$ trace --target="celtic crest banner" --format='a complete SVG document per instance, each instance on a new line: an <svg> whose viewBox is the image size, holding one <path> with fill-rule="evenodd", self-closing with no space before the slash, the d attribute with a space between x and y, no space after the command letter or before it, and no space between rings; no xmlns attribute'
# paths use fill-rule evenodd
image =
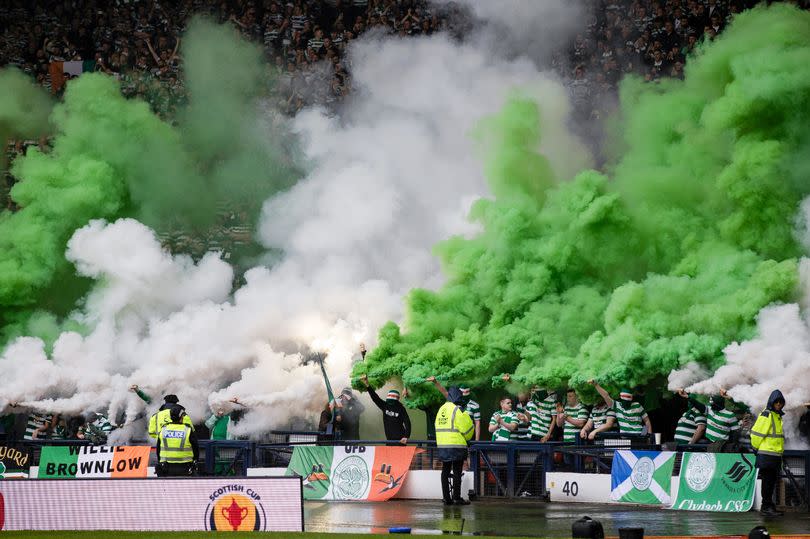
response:
<svg viewBox="0 0 810 539"><path fill-rule="evenodd" d="M671 508L681 510L729 512L746 512L752 508L756 483L756 472L753 456L741 454L703 453L684 453L680 472L678 493Z"/></svg>
<svg viewBox="0 0 810 539"><path fill-rule="evenodd" d="M415 447L373 446L301 446L295 447L285 475L302 476L304 498L314 500L356 500L385 501L395 495L403 484L416 449Z"/></svg>
<svg viewBox="0 0 810 539"><path fill-rule="evenodd" d="M675 452L642 451L619 450L615 452L611 470L611 499L619 502L656 505L667 504L671 503L670 492L671 478L674 466L675 458Z"/></svg>

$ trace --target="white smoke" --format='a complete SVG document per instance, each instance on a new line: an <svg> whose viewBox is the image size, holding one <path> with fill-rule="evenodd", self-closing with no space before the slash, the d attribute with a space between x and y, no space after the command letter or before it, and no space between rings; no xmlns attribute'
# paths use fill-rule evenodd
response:
<svg viewBox="0 0 810 539"><path fill-rule="evenodd" d="M676 391L680 389L688 387L698 382L705 380L711 376L711 372L704 366L693 361L688 363L681 369L672 371L668 377L668 389L671 391Z"/></svg>
<svg viewBox="0 0 810 539"><path fill-rule="evenodd" d="M413 287L436 287L442 282L437 261L431 254L433 244L450 236L475 231L465 219L471 202L489 193L469 134L481 117L497 112L514 91L539 101L545 128L543 148L561 180L590 163L587 152L564 128L569 106L563 87L527 60L503 61L481 45L459 45L442 36L406 40L369 38L356 43L351 53L354 95L351 105L337 118L319 110L303 111L292 125L302 140L312 171L289 191L266 201L258 234L265 245L284 253L274 266L253 268L245 274L246 284L227 300L233 273L217 256L209 254L196 265L187 257L171 257L162 250L150 230L129 219L108 225L96 221L74 234L67 255L82 273L99 281L79 318L94 329L86 336L67 332L57 340L50 360L38 339L19 339L2 354L7 375L0 383L0 408L16 400L31 408L70 414L107 407L113 417L124 411L131 422L144 408L128 387L136 383L154 398L153 409L164 393L176 393L196 421L237 395L249 410L238 429L248 433L281 426L292 417L315 417L326 401L319 367L299 354L309 349L329 351L325 366L336 389L345 384L360 341L372 344L379 327L389 319L401 320L403 295ZM540 11L565 5L562 1L533 4Z"/></svg>
<svg viewBox="0 0 810 539"><path fill-rule="evenodd" d="M728 345L724 350L726 363L713 374L687 388L691 392L706 394L716 394L722 389L726 389L733 400L746 404L755 414L764 408L772 391L778 389L783 393L786 401L786 429L790 434L787 438L788 444L794 446L800 444L795 433L795 427L799 416L806 411L805 403L810 402L810 386L807 382L807 374L810 370L810 320L798 303L765 307L757 317L757 337L748 341ZM802 297L800 303L806 306L810 297L810 259L803 258L799 263L800 280L802 284Z"/></svg>
<svg viewBox="0 0 810 539"><path fill-rule="evenodd" d="M546 60L553 49L548 45L554 43L565 43L578 31L582 31L584 26L583 22L588 14L586 4L581 0L569 0L565 2L559 2L544 0L503 0L493 1L471 0L434 0L434 4L442 5L457 4L465 6L476 16L478 27L474 33L474 37L505 54L523 54L540 61ZM480 31L481 24L485 26L487 31Z"/></svg>

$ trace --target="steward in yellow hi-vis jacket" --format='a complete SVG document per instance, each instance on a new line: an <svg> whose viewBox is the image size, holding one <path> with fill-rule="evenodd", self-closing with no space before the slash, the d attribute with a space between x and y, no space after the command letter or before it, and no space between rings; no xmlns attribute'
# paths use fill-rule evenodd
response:
<svg viewBox="0 0 810 539"><path fill-rule="evenodd" d="M773 498L775 488L781 468L784 449L784 436L782 422L783 410L785 403L784 397L779 390L775 390L770 395L767 406L758 417L750 432L752 448L757 452L756 466L759 470L761 482L761 514L768 516L776 516L781 514L776 508Z"/></svg>
<svg viewBox="0 0 810 539"><path fill-rule="evenodd" d="M438 456L442 463L441 485L445 505L465 505L470 503L461 497L461 479L463 464L467 457L467 442L474 436L474 424L468 413L464 409L462 390L455 386L448 389L447 401L437 412L435 423L436 439L438 450ZM450 476L451 470L453 475L452 498L450 496Z"/></svg>
<svg viewBox="0 0 810 539"><path fill-rule="evenodd" d="M170 422L164 425L159 433L156 451L158 460L158 466L157 471L159 476L191 476L196 470L196 462L200 453L195 431L182 421L185 414L182 406L175 404L170 410Z"/></svg>
<svg viewBox="0 0 810 539"><path fill-rule="evenodd" d="M171 394L164 396L164 403L157 412L150 416L148 424L148 435L156 440L162 427L170 422L170 410L174 405L178 405L179 401L178 396ZM184 415L183 422L194 430L193 423L188 415Z"/></svg>

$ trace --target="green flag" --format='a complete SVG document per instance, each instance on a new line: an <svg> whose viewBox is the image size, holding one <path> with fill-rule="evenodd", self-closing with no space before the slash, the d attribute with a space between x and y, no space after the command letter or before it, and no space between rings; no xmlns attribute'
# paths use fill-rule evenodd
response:
<svg viewBox="0 0 810 539"><path fill-rule="evenodd" d="M744 512L750 510L753 505L754 493L756 485L756 470L750 455L739 454L685 453L680 472L678 494L671 508L681 510L732 512Z"/></svg>

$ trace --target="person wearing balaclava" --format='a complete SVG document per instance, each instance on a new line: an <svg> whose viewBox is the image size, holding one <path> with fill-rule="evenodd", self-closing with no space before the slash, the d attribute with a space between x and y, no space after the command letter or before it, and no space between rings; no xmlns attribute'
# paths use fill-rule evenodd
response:
<svg viewBox="0 0 810 539"><path fill-rule="evenodd" d="M717 444L728 441L738 436L740 427L738 418L735 413L726 406L726 400L727 394L725 390L721 390L719 395L712 396L706 413L707 423L705 437L710 443Z"/></svg>
<svg viewBox="0 0 810 539"><path fill-rule="evenodd" d="M336 400L335 419L337 428L341 431L341 440L359 440L360 436L359 432L360 416L366 408L358 401L350 387L344 387Z"/></svg>
<svg viewBox="0 0 810 539"><path fill-rule="evenodd" d="M597 391L602 397L607 405L612 408L616 415L616 420L619 426L619 430L621 434L639 435L643 434L646 427L646 433L652 435L653 432L651 422L647 413L641 403L633 399L633 394L629 388L622 389L618 400L613 399L607 391L603 388L593 379L588 382L593 385Z"/></svg>
<svg viewBox="0 0 810 539"><path fill-rule="evenodd" d="M370 397L374 403L383 412L383 423L386 440L392 443L388 445L406 445L411 434L411 423L407 411L404 406L400 401L401 396L399 391L395 389L389 390L385 402L370 386L367 375L363 374L359 379L367 389Z"/></svg>
<svg viewBox="0 0 810 539"><path fill-rule="evenodd" d="M435 422L436 440L438 451L438 458L442 462L441 485L444 505L466 505L470 502L461 498L461 478L464 461L467 459L468 443L472 438L474 433L474 426L471 417L464 410L464 402L462 392L456 385L448 389L447 400L437 412ZM452 471L452 496L451 498L450 477Z"/></svg>
<svg viewBox="0 0 810 539"><path fill-rule="evenodd" d="M765 516L778 516L783 513L777 511L773 498L782 464L782 457L784 450L784 435L782 421L785 399L780 390L775 390L771 393L766 407L759 416L751 430L751 444L756 453L756 466L759 470L759 476L761 480L761 513Z"/></svg>
<svg viewBox="0 0 810 539"><path fill-rule="evenodd" d="M706 407L693 395L688 394L683 388L677 390L677 394L688 401L688 409L681 416L677 422L674 439L678 445L682 445L686 444L693 445L698 443L703 437L706 430Z"/></svg>

